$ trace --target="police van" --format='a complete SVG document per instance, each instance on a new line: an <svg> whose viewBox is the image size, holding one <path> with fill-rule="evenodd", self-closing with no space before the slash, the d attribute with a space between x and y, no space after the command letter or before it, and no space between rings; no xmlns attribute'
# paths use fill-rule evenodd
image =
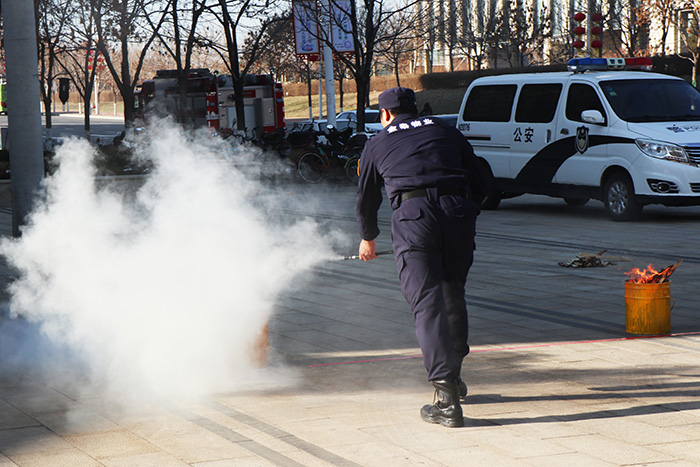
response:
<svg viewBox="0 0 700 467"><path fill-rule="evenodd" d="M569 60L567 72L514 74L478 78L471 83L462 102L457 125L494 176L494 190L482 204L484 209L496 209L501 199L526 193L541 194L563 198L569 205L583 205L590 199L600 199L614 221L629 221L638 217L645 204L660 204L671 206L700 205L700 92L683 79L650 72L651 60L647 58L582 58Z"/></svg>

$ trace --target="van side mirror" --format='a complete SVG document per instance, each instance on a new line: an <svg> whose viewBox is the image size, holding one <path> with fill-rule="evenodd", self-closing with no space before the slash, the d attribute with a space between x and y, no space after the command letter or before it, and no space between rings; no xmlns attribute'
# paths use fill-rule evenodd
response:
<svg viewBox="0 0 700 467"><path fill-rule="evenodd" d="M605 120L603 116L600 111L596 110L584 110L581 114L581 118L583 122L591 124L603 125L605 124Z"/></svg>

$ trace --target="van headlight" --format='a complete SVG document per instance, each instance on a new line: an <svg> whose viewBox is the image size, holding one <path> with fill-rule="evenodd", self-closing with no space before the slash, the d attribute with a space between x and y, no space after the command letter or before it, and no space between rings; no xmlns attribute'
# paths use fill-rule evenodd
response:
<svg viewBox="0 0 700 467"><path fill-rule="evenodd" d="M639 149L646 155L656 158L685 163L689 163L689 160L683 148L679 146L650 140L637 139L635 141Z"/></svg>

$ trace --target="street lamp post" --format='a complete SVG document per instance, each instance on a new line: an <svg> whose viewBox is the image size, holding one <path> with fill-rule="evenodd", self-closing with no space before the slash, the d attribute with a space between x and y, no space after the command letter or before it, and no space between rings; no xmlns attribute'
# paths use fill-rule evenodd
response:
<svg viewBox="0 0 700 467"><path fill-rule="evenodd" d="M42 187L44 175L43 149L38 68L34 2L11 0L2 0L7 87L8 121L8 147L10 155L12 202L12 228L13 236L17 237L21 235L21 226L26 225L29 216Z"/></svg>

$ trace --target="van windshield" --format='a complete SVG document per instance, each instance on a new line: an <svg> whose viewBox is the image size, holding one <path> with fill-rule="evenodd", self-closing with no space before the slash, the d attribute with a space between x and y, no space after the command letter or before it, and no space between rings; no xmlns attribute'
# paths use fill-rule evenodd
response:
<svg viewBox="0 0 700 467"><path fill-rule="evenodd" d="M673 79L636 79L632 80L619 80L601 81L600 86L604 93L614 112L622 119L629 122L660 122L683 121L700 121L700 92L687 82Z"/></svg>

